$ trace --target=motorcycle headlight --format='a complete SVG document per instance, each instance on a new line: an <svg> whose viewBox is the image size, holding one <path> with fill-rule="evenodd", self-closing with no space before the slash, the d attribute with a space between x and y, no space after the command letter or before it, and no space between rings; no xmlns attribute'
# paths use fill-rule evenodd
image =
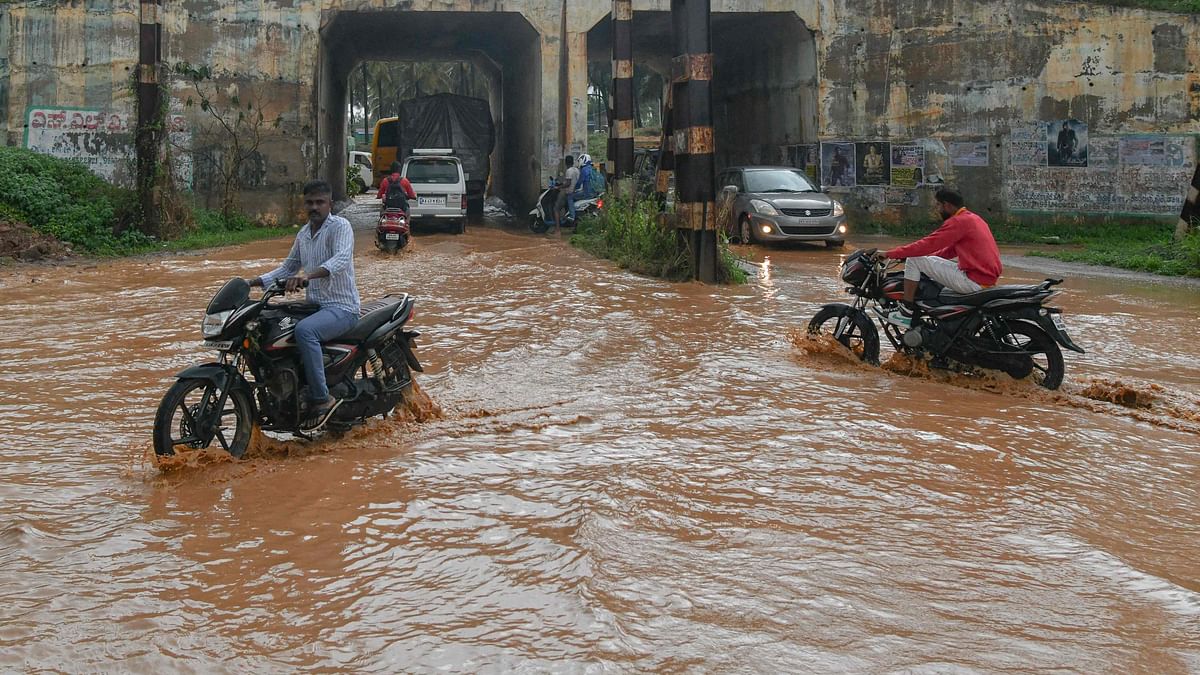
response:
<svg viewBox="0 0 1200 675"><path fill-rule="evenodd" d="M841 203L835 200L834 199L833 206L832 215L835 217L844 215L844 209Z"/></svg>
<svg viewBox="0 0 1200 675"><path fill-rule="evenodd" d="M202 322L202 336L207 339L216 337L220 335L225 324L232 313L232 309L226 311L210 314L206 314Z"/></svg>
<svg viewBox="0 0 1200 675"><path fill-rule="evenodd" d="M757 213L764 215L776 216L780 213L773 205L766 201L757 199L753 199L750 203Z"/></svg>

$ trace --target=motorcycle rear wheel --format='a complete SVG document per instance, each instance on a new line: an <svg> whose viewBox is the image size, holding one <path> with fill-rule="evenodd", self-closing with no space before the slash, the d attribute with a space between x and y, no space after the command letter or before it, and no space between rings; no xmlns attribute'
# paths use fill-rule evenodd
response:
<svg viewBox="0 0 1200 675"><path fill-rule="evenodd" d="M221 391L211 381L203 379L184 379L176 382L165 394L156 413L153 434L155 454L162 456L173 456L177 449L205 449L215 442L233 457L238 458L243 456L249 445L254 424L252 403L247 393L239 388L230 391L221 411L214 410ZM231 418L235 426L232 434L227 433L224 426Z"/></svg>
<svg viewBox="0 0 1200 675"><path fill-rule="evenodd" d="M1011 321L1007 323L1008 333L999 337L1001 342L1018 350L1031 352L1032 370L1027 377L1046 389L1055 390L1061 385L1065 371L1063 356L1057 343L1038 326L1024 321ZM980 335L986 335L986 328Z"/></svg>
<svg viewBox="0 0 1200 675"><path fill-rule="evenodd" d="M848 325L837 340L839 342L862 360L875 365L879 364L879 338L877 329L866 314L847 305L833 305L822 308L813 318L808 325L808 334L813 335L828 335L832 337L836 332L840 321L849 321Z"/></svg>

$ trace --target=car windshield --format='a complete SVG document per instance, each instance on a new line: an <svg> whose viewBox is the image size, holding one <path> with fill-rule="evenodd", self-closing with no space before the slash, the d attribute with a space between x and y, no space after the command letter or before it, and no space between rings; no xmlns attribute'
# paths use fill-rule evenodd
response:
<svg viewBox="0 0 1200 675"><path fill-rule="evenodd" d="M804 174L798 171L783 169L777 170L750 170L745 172L746 191L751 193L794 192L810 192L816 190Z"/></svg>
<svg viewBox="0 0 1200 675"><path fill-rule="evenodd" d="M454 184L459 182L459 166L456 161L443 159L424 159L411 161L406 170L406 177L414 184Z"/></svg>

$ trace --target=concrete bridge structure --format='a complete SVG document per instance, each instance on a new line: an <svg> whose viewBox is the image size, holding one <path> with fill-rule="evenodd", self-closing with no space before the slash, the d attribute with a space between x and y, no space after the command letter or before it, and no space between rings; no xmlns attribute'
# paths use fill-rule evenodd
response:
<svg viewBox="0 0 1200 675"><path fill-rule="evenodd" d="M1032 125L1071 118L1085 122L1095 137L1154 133L1175 141L1195 132L1200 110L1200 26L1196 17L1071 3L987 0L713 0L714 106L718 166L754 162L778 163L793 148L825 141L874 142L921 147L925 174L939 181L958 181L979 206L995 211L1056 210L1028 195L1010 160ZM283 124L269 132L247 177L246 206L251 210L284 207L284 195L315 174L343 184L348 74L361 60L471 60L487 72L499 138L493 161L493 192L518 205L530 202L545 178L559 172L562 154L586 147L587 63L611 58L607 0L165 0L161 9L165 62L207 64L229 73L220 83L227 93L254 98ZM139 5L133 0L33 0L0 4L0 125L13 145L48 138L46 128L31 128L37 111L75 109L121 121L112 129L83 128L50 134L61 152L99 153L98 165L132 150L132 73L136 70ZM670 0L634 0L634 59L665 73L671 53ZM845 188L847 205L873 217L906 217L929 201L926 189L905 184ZM198 156L223 150L201 133L207 121L201 111L184 106L186 84L171 81L173 136ZM991 153L959 170L948 154L953 142L973 143ZM197 191L203 192L210 179L197 161L190 165ZM1184 161L1195 162L1194 142ZM108 173L121 176L119 161ZM1092 182L1113 177L1088 174Z"/></svg>

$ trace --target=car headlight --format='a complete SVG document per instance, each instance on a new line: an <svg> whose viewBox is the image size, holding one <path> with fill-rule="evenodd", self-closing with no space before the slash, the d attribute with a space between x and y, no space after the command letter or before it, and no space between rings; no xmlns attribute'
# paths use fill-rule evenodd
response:
<svg viewBox="0 0 1200 675"><path fill-rule="evenodd" d="M841 203L833 199L833 206L832 215L836 217L844 215L844 209Z"/></svg>
<svg viewBox="0 0 1200 675"><path fill-rule="evenodd" d="M763 200L754 199L749 202L758 214L775 216L779 215L779 211L771 204Z"/></svg>
<svg viewBox="0 0 1200 675"><path fill-rule="evenodd" d="M220 335L225 324L232 313L232 309L226 311L210 314L206 314L202 322L202 336L207 339L216 337Z"/></svg>

